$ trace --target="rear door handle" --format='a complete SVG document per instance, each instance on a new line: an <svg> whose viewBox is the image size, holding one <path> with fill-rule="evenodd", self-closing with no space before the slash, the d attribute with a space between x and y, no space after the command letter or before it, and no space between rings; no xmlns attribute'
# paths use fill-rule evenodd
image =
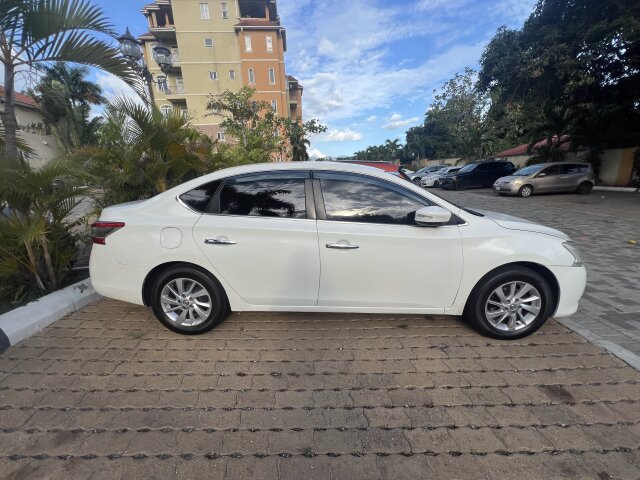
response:
<svg viewBox="0 0 640 480"><path fill-rule="evenodd" d="M325 248L344 249L358 249L359 247L360 246L352 244L346 243L327 243Z"/></svg>
<svg viewBox="0 0 640 480"><path fill-rule="evenodd" d="M205 239L204 242L205 244L214 245L233 245L237 244L237 242L232 240L227 239L226 237L218 237L220 238L210 239Z"/></svg>

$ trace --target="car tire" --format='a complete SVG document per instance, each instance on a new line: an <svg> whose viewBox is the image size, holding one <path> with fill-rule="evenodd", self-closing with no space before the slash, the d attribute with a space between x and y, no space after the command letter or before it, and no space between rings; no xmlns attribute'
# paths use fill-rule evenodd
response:
<svg viewBox="0 0 640 480"><path fill-rule="evenodd" d="M431 185L435 188L438 188L440 186L440 182L438 180L434 180L433 185Z"/></svg>
<svg viewBox="0 0 640 480"><path fill-rule="evenodd" d="M156 278L151 290L150 304L155 315L162 324L171 330L182 334L193 335L205 333L223 321L228 315L229 311L228 300L221 285L215 279L195 268L178 266L165 270ZM195 293L199 296L190 296Z"/></svg>
<svg viewBox="0 0 640 480"><path fill-rule="evenodd" d="M421 178L415 178L412 180L416 185L420 186Z"/></svg>
<svg viewBox="0 0 640 480"><path fill-rule="evenodd" d="M464 190L465 188L464 182L460 180L457 180L454 185L455 190Z"/></svg>
<svg viewBox="0 0 640 480"><path fill-rule="evenodd" d="M579 194L588 194L592 191L594 184L588 181L584 181L577 187L576 192Z"/></svg>
<svg viewBox="0 0 640 480"><path fill-rule="evenodd" d="M533 193L533 187L529 185L524 185L519 189L518 194L519 197L526 198L530 197Z"/></svg>
<svg viewBox="0 0 640 480"><path fill-rule="evenodd" d="M540 274L528 268L519 266L506 266L490 273L481 279L467 301L464 316L480 333L493 338L502 339L518 339L529 335L541 328L553 312L555 301L553 291L547 280ZM500 300L500 290L505 300Z"/></svg>

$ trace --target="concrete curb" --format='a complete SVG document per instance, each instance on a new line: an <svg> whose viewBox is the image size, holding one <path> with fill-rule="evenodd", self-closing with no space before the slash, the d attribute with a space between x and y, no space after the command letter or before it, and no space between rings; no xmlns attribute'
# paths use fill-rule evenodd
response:
<svg viewBox="0 0 640 480"><path fill-rule="evenodd" d="M637 189L634 187L616 187L598 186L594 186L593 189L595 191L602 191L623 192L637 192Z"/></svg>
<svg viewBox="0 0 640 480"><path fill-rule="evenodd" d="M89 277L63 289L45 296L24 306L15 309L0 316L0 352L1 352L36 333L68 314L76 311L81 308L98 300L99 296L94 290Z"/></svg>
<svg viewBox="0 0 640 480"><path fill-rule="evenodd" d="M638 370L640 370L640 356L614 343L607 340L599 335L588 329L581 327L580 323L567 318L556 319L557 322L562 324L571 330L585 338L587 340L603 348L628 364Z"/></svg>

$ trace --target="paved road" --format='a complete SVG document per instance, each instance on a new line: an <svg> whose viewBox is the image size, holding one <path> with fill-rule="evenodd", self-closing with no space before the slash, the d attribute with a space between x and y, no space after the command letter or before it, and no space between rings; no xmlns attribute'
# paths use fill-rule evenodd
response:
<svg viewBox="0 0 640 480"><path fill-rule="evenodd" d="M352 479L495 478L640 479L640 372L552 320L535 335L512 343L482 338L457 318L443 317L306 314L245 314L232 316L217 329L200 337L183 337L162 328L145 308L104 300L61 321L0 355L0 478L95 479L167 478L274 479ZM481 192L448 193L477 207L490 206L533 218L552 225L573 219L567 231L581 243L591 271L589 295L575 321L610 315L618 308L634 310L633 265L640 253L624 242L636 227L617 217L572 213L549 198L531 200L550 207L529 214L531 204L517 199L496 199Z"/></svg>

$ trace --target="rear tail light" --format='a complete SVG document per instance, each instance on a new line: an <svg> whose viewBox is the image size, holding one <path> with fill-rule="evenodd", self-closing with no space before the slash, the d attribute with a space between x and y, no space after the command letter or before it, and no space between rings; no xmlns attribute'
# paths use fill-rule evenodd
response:
<svg viewBox="0 0 640 480"><path fill-rule="evenodd" d="M91 225L92 229L92 240L93 244L106 245L106 237L125 226L125 222L111 222L97 221Z"/></svg>

